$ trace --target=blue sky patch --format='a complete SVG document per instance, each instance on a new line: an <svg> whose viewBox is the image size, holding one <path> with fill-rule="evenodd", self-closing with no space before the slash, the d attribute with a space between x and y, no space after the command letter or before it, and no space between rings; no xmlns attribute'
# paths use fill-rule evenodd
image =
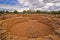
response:
<svg viewBox="0 0 60 40"><path fill-rule="evenodd" d="M16 5L18 3L17 0L0 0L0 4L11 5Z"/></svg>

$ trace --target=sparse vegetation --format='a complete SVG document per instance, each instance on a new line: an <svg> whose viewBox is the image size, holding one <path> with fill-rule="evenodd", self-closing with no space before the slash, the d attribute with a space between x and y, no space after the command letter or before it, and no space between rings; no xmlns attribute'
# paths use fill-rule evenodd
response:
<svg viewBox="0 0 60 40"><path fill-rule="evenodd" d="M25 11L27 10L23 10L23 12L18 12L16 9L14 12L4 11L0 11L0 15L3 14L20 14L18 13L22 14L20 13L27 14L56 14L54 15L59 14L60 14L60 11L48 11L50 12L44 11L37 10L35 11L29 10Z"/></svg>
<svg viewBox="0 0 60 40"><path fill-rule="evenodd" d="M12 13L17 14L18 14L18 11L16 10Z"/></svg>

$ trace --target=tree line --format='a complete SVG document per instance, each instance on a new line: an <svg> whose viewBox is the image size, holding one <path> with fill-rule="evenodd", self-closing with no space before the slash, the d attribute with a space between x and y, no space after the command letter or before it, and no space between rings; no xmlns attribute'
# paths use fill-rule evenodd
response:
<svg viewBox="0 0 60 40"><path fill-rule="evenodd" d="M12 12L6 11L0 11L0 15L5 14L60 14L60 11L48 11L50 12L47 11L42 11L38 10L34 11L30 10L25 11L27 10L23 10L23 12L19 12L16 10Z"/></svg>

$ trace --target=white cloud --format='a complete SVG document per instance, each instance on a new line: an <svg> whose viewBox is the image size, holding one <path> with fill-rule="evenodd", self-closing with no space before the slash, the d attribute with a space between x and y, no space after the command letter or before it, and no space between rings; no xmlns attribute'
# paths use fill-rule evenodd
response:
<svg viewBox="0 0 60 40"><path fill-rule="evenodd" d="M37 8L42 7L46 4L46 6L52 6L54 4L52 3L47 3L47 4L42 2L44 1L42 0L32 0L34 1L30 0L17 0L17 1L24 6L29 6L29 8ZM21 3L21 2L22 2L23 3Z"/></svg>
<svg viewBox="0 0 60 40"><path fill-rule="evenodd" d="M53 6L55 4L53 3L46 3L46 6Z"/></svg>
<svg viewBox="0 0 60 40"><path fill-rule="evenodd" d="M60 0L17 0L18 2L24 6L28 6L26 9L28 8L32 9L36 9L45 10L47 9L48 11L51 6L52 10L54 7L55 6L60 6L59 4L60 4L60 2L58 3L53 3ZM43 2L46 1L46 3ZM26 7L24 7L24 8L25 8ZM53 7L53 8L52 8L52 7Z"/></svg>
<svg viewBox="0 0 60 40"><path fill-rule="evenodd" d="M59 2L54 4L57 6L60 6L60 3Z"/></svg>
<svg viewBox="0 0 60 40"><path fill-rule="evenodd" d="M43 2L43 0L38 0L41 2Z"/></svg>
<svg viewBox="0 0 60 40"><path fill-rule="evenodd" d="M23 3L27 0L16 0L20 3Z"/></svg>
<svg viewBox="0 0 60 40"><path fill-rule="evenodd" d="M19 8L21 8L16 5L6 5L0 4L0 8L7 9L9 9L20 10Z"/></svg>
<svg viewBox="0 0 60 40"><path fill-rule="evenodd" d="M60 2L57 1L60 1L60 0L17 0L20 3L16 5L2 5L0 4L0 8L6 8L6 9L15 9L15 10L22 11L22 10L28 10L28 9L40 9L40 10L46 10L46 9L49 10L50 6L51 8L55 8L55 5L57 7L60 6ZM44 1L46 1L44 2ZM45 3L46 2L46 3ZM11 6L12 6L12 7Z"/></svg>
<svg viewBox="0 0 60 40"><path fill-rule="evenodd" d="M28 1L29 0L17 0L18 2L22 4Z"/></svg>
<svg viewBox="0 0 60 40"><path fill-rule="evenodd" d="M24 6L29 6L29 2L25 2Z"/></svg>
<svg viewBox="0 0 60 40"><path fill-rule="evenodd" d="M17 9L16 6L4 5L0 4L0 8L12 9Z"/></svg>

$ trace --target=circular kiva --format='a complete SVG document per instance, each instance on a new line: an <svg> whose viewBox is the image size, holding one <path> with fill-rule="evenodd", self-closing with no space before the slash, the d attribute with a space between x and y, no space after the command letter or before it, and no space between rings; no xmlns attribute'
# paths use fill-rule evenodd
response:
<svg viewBox="0 0 60 40"><path fill-rule="evenodd" d="M19 18L19 19L18 18L15 18L15 19L10 19L10 20L8 20L9 22L7 22L7 29L12 35L16 35L21 37L30 37L31 38L31 37L43 37L43 36L47 36L47 35L53 34L53 30L51 30L51 27L45 24L36 21L36 20L28 20L24 18L24 19L21 19ZM23 21L22 20L23 20ZM21 22L22 21L22 22Z"/></svg>

